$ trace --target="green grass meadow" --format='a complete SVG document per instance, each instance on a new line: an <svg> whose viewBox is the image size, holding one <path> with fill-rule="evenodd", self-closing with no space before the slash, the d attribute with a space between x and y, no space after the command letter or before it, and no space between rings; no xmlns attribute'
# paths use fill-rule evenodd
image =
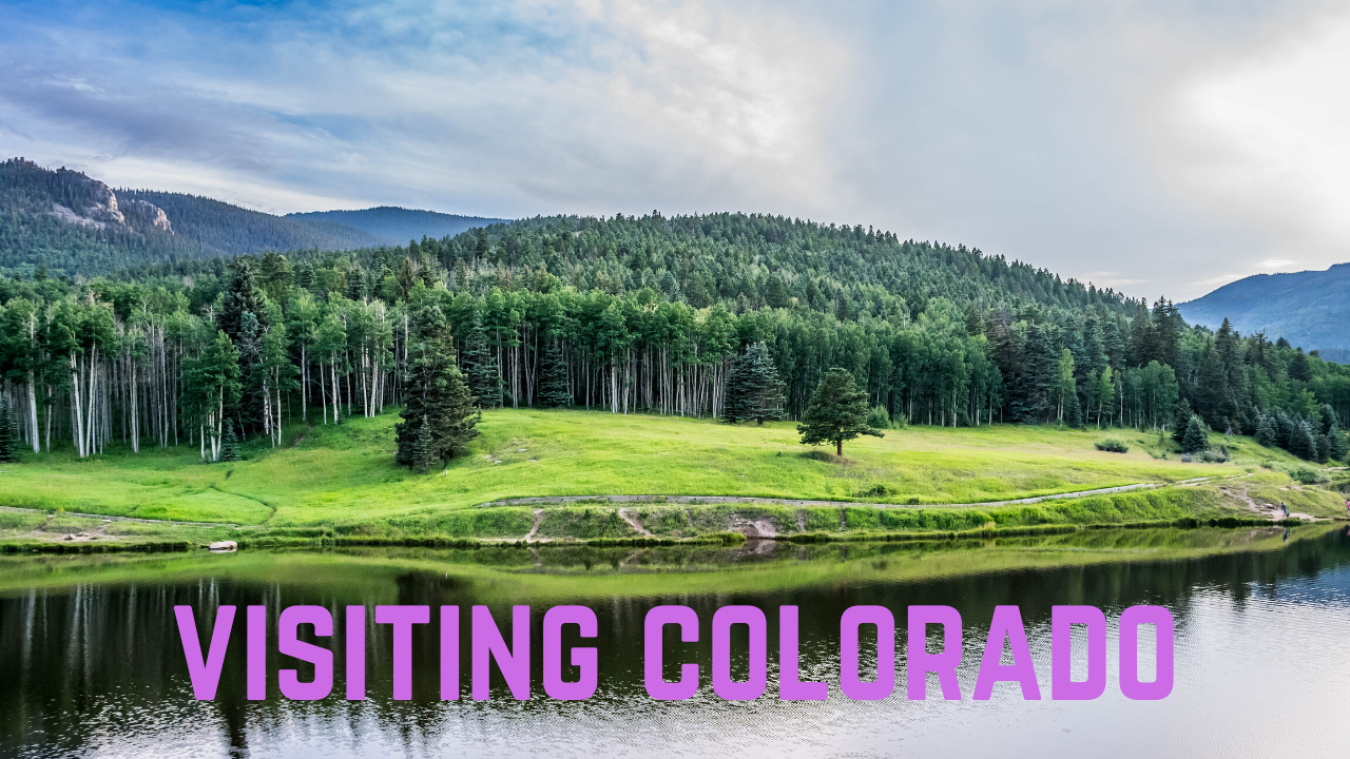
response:
<svg viewBox="0 0 1350 759"><path fill-rule="evenodd" d="M519 538L533 526L533 509L518 507L473 508L498 499L529 496L646 495L740 496L886 503L908 506L898 510L852 509L807 509L805 527L790 506L771 514L788 531L820 529L963 529L993 521L1000 526L1044 522L1026 517L1026 507L993 507L943 521L931 506L972 504L1141 483L1173 485L1198 478L1247 478L1266 497L1281 497L1322 516L1335 516L1336 496L1314 487L1292 492L1286 471L1301 464L1284 452L1257 446L1251 439L1213 436L1234 458L1227 464L1183 463L1156 434L1121 431L1073 431L1009 425L954 429L916 427L848 442L841 462L824 449L800 446L793 423L733 427L708 420L578 411L499 410L485 413L470 455L431 475L418 475L393 464L395 414L349 419L339 426L292 426L284 446L273 450L260 441L244 446L245 461L204 465L195 447L145 448L138 455L112 447L104 455L80 461L70 451L26 455L23 464L0 466L0 506L284 529L376 525L387 533ZM1094 510L1108 522L1171 518L1224 508L1219 492L1199 486L1042 503L1037 510L1077 523L1091 518ZM542 537L620 537L634 534L608 506L550 510L538 533ZM644 505L644 522L657 534L686 535L695 517ZM1132 447L1126 455L1097 451L1093 444L1107 437L1122 439ZM155 526L118 523L109 532L153 534Z"/></svg>

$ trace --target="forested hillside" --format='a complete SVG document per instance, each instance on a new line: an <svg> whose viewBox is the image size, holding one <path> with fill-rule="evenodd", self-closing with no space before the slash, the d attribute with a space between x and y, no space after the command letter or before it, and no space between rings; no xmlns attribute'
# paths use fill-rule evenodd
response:
<svg viewBox="0 0 1350 759"><path fill-rule="evenodd" d="M784 383L787 414L796 417L831 366L850 370L873 404L913 424L982 425L994 421L1177 430L1196 425L1248 433L1311 459L1344 457L1343 425L1350 420L1350 370L1261 337L1189 328L1169 301L1146 304L967 248L900 240L894 234L773 217L726 214L667 218L655 214L638 218L541 218L480 229L403 248L172 262L77 284L33 277L0 282L5 383L31 445L73 444L82 455L94 454L110 441L158 445L193 444L212 460L228 450L232 429L281 441L279 426L301 419L327 424L353 414L371 415L407 399L410 357L456 363L482 407L562 405L697 416L720 416L729 371L749 346L763 342ZM427 337L445 324L454 338L448 356L429 356Z"/></svg>
<svg viewBox="0 0 1350 759"><path fill-rule="evenodd" d="M286 214L286 218L321 225L334 223L365 231L391 245L402 245L411 240L420 240L425 237L438 239L459 234L469 229L509 221L505 219L464 216L386 206L350 211L330 211Z"/></svg>
<svg viewBox="0 0 1350 759"><path fill-rule="evenodd" d="M385 244L383 240L366 232L334 222L299 223L291 219L250 210L212 199L187 194L125 189L116 191L119 197L149 202L163 209L172 223L175 234L188 238L212 255L241 255L270 251L283 252L304 249L343 250L379 246Z"/></svg>
<svg viewBox="0 0 1350 759"><path fill-rule="evenodd" d="M310 248L331 250L381 246L385 241L365 232L331 222L300 222L190 195L145 191L113 190L102 182L66 168L51 172L21 158L0 162L0 271L29 275L43 267L49 274L90 275L148 263Z"/></svg>
<svg viewBox="0 0 1350 759"><path fill-rule="evenodd" d="M1180 305L1183 315L1196 323L1216 328L1227 318L1235 328L1247 333L1264 332L1272 338L1282 337L1309 350L1317 350L1325 358L1345 363L1350 356L1350 332L1345 328L1350 321L1350 264L1340 264L1323 271L1254 275L1226 285L1196 300Z"/></svg>

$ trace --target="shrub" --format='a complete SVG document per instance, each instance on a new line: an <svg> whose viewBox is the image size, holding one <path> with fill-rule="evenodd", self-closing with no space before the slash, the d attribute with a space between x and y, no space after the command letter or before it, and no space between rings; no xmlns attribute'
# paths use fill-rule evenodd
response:
<svg viewBox="0 0 1350 759"><path fill-rule="evenodd" d="M1311 485L1327 481L1328 479L1324 473L1304 467L1299 467L1288 471L1288 473L1291 478L1303 485Z"/></svg>
<svg viewBox="0 0 1350 759"><path fill-rule="evenodd" d="M1095 443L1095 448L1101 451L1117 453L1125 453L1129 451L1129 446L1120 440L1113 438L1108 438L1099 442Z"/></svg>
<svg viewBox="0 0 1350 759"><path fill-rule="evenodd" d="M891 426L891 419L889 413L885 407L878 405L870 410L866 419L868 426L878 429L889 429Z"/></svg>
<svg viewBox="0 0 1350 759"><path fill-rule="evenodd" d="M1230 457L1228 451L1223 446L1218 450L1207 450L1201 452L1195 455L1196 460L1205 463L1225 463L1229 461Z"/></svg>

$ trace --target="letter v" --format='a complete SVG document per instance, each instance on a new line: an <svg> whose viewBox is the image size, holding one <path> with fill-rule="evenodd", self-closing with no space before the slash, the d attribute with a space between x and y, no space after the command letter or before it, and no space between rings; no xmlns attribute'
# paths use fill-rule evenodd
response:
<svg viewBox="0 0 1350 759"><path fill-rule="evenodd" d="M174 608L194 694L197 700L214 700L235 615L236 607L231 605L219 607L208 653L204 664L192 606L179 605Z"/></svg>

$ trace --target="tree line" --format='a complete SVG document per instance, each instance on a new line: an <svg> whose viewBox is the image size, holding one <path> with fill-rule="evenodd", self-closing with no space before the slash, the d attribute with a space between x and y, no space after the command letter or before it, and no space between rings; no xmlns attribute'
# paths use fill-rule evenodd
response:
<svg viewBox="0 0 1350 759"><path fill-rule="evenodd" d="M131 447L192 444L210 461L228 455L230 433L283 442L283 427L296 422L325 424L398 406L416 409L432 365L455 370L473 407L575 407L694 416L802 419L816 390L833 368L849 371L869 405L910 423L955 426L1008 422L1177 430L1183 406L1211 429L1257 435L1266 419L1277 431L1274 442L1310 459L1332 456L1350 412L1350 371L1278 340L1189 327L1164 298L1151 307L972 252L900 242L883 233L763 217L658 217L539 220L367 253L245 257L144 268L109 278L12 277L0 281L0 371L21 438L34 450L69 443L80 457L100 453L110 441ZM691 297L687 286L701 275L672 250L702 262L707 249L742 257L741 267L724 262L707 300ZM749 400L729 379L739 370L760 377L768 364L780 386L772 399L756 389ZM427 440L428 455L451 456L467 442L453 436ZM461 394L435 408L426 412L467 419ZM413 446L424 422L414 412L399 433ZM886 256L906 276L885 287ZM595 281L620 259L626 262L608 286ZM697 254L679 241L701 243Z"/></svg>

